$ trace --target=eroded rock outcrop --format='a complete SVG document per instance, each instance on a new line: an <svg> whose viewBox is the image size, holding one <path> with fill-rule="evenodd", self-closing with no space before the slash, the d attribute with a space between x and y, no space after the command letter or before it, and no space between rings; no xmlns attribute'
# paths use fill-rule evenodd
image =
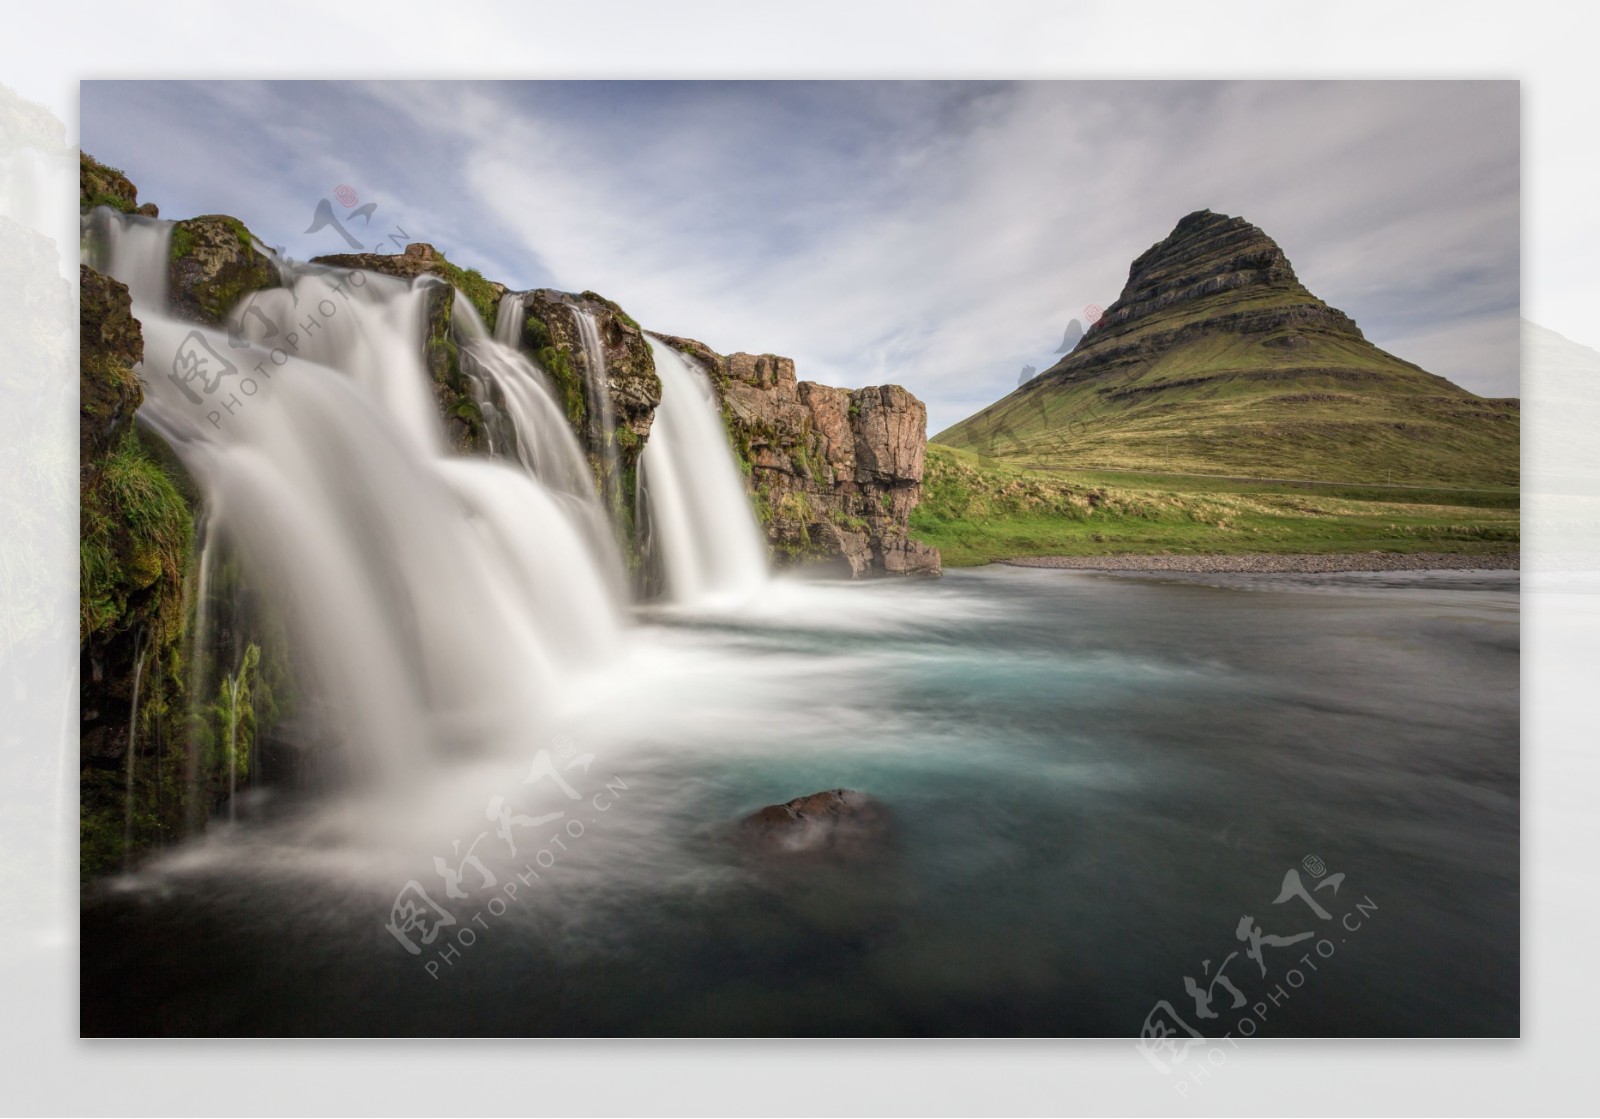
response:
<svg viewBox="0 0 1600 1119"><path fill-rule="evenodd" d="M239 301L249 294L281 285L276 265L241 221L224 215L207 215L177 222L172 228L169 276L169 307L175 315L212 326L222 324Z"/></svg>
<svg viewBox="0 0 1600 1119"><path fill-rule="evenodd" d="M746 471L749 488L774 557L781 563L835 561L847 574L939 574L938 551L908 539L909 515L920 499L926 444L926 409L918 399L899 386L876 386L854 390L798 381L793 360L775 355L718 354L696 340L664 335L663 340L698 361L708 371L720 397L731 442Z"/></svg>
<svg viewBox="0 0 1600 1119"><path fill-rule="evenodd" d="M249 597L235 593L235 565L219 562L211 579L212 647L196 651L193 639L195 526L201 498L169 447L134 421L143 397L144 334L125 284L83 265L79 282L80 610L80 867L85 881L121 867L199 827L228 795L230 771L249 774L255 733L271 727L287 685L286 646L281 640L264 655ZM276 268L236 219L210 215L175 224L169 268L171 308L192 321L221 324L241 296L278 284ZM97 176L83 194L84 211L106 204L106 189L123 191L123 211L153 216L154 206L130 208L138 196L126 179L86 157L82 165Z"/></svg>

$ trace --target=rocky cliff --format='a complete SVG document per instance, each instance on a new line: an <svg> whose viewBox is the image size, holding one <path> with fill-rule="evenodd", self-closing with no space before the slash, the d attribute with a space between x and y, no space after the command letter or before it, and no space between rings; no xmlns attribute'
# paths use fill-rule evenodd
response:
<svg viewBox="0 0 1600 1119"><path fill-rule="evenodd" d="M126 286L85 266L80 270L80 733L83 840L81 858L86 876L117 868L126 838L134 847L152 846L171 834L187 813L186 760L172 744L182 738L185 583L192 565L192 496L159 445L142 437L133 420L144 394L134 368L143 357L143 337ZM136 791L131 808L125 798L129 788Z"/></svg>
<svg viewBox="0 0 1600 1119"><path fill-rule="evenodd" d="M663 340L696 360L709 373L723 405L724 420L773 554L781 563L830 562L853 577L869 574L939 574L939 553L908 538L908 516L920 499L926 444L926 407L899 385L848 390L797 380L793 360L775 355L718 354L696 340L662 335Z"/></svg>
<svg viewBox="0 0 1600 1119"><path fill-rule="evenodd" d="M80 460L83 867L86 877L117 868L130 853L161 844L201 824L225 793L228 768L253 778L257 739L265 760L292 687L276 620L258 611L238 585L238 566L220 541L209 565L207 611L214 631L203 657L191 658L199 497L171 452L133 423L141 399L142 333L125 286L87 265L81 272ZM669 339L701 361L720 393L726 425L777 562L833 562L843 574L938 572L938 554L907 539L907 518L919 499L926 436L922 403L895 385L851 391L796 381L793 362L770 355L718 355L698 343ZM597 294L538 290L521 295L519 343L544 368L595 468L614 457L616 484L607 494L622 536L630 537L639 462L662 394L645 332L619 305ZM458 454L489 453L487 432L458 348L458 291L493 331L506 289L420 242L399 253L318 257L328 267L366 270L412 282L429 275L443 281L427 290L425 357L449 443ZM170 308L178 317L212 325L226 324L252 294L281 284L277 263L245 225L228 215L206 215L174 223L168 274ZM127 176L82 155L80 199L85 215L99 206L153 218ZM590 362L604 363L603 398L590 391ZM594 346L585 346L583 316L594 321ZM613 419L608 447L601 412Z"/></svg>
<svg viewBox="0 0 1600 1119"><path fill-rule="evenodd" d="M525 293L520 305L523 321L518 337L521 350L534 356L559 394L569 420L589 454L597 478L603 477L604 463L615 461L615 474L601 492L627 545L633 538L633 518L636 507L638 464L661 398L661 386L648 345L638 324L616 304L590 291L577 295L543 289ZM579 315L587 315L594 323L598 350L592 353L583 341ZM605 399L599 398L590 386L603 379ZM608 432L605 419L608 414L612 423Z"/></svg>
<svg viewBox="0 0 1600 1119"><path fill-rule="evenodd" d="M797 380L792 360L773 355L721 354L694 340L658 334L660 338L696 359L709 374L723 404L724 420L776 564L825 564L853 577L875 574L938 574L938 552L908 539L908 517L920 498L927 414L921 402L898 385L845 390ZM599 477L608 454L617 457L617 479L606 495L628 545L637 492L638 462L648 438L662 390L642 328L621 306L593 292L574 294L539 288L521 294L519 344L544 369ZM440 406L459 451L484 451L481 418L470 398L450 332L450 289L441 288L430 315L429 354ZM463 275L430 245L413 244L402 255L358 254L314 258L314 263L369 270L408 279L432 273L463 289ZM504 287L468 273L485 287L486 323L493 329ZM592 356L582 339L578 315L587 314L595 323L600 352ZM605 402L591 394L589 362L597 359L604 365ZM602 406L612 414L611 446L605 446Z"/></svg>
<svg viewBox="0 0 1600 1119"><path fill-rule="evenodd" d="M1064 358L995 404L934 437L940 443L1020 465L1186 472L1369 482L1516 484L1519 417L1515 401L1483 399L1371 344L1352 319L1305 289L1276 241L1244 219L1202 210L1181 218L1170 234L1134 259L1121 295Z"/></svg>

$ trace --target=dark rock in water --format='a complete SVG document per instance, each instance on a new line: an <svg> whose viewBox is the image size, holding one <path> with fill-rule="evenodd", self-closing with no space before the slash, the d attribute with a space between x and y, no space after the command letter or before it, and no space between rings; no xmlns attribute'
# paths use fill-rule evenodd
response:
<svg viewBox="0 0 1600 1119"><path fill-rule="evenodd" d="M761 850L781 854L829 855L850 858L872 855L881 851L889 841L893 828L893 816L887 806L872 796L852 790L835 789L797 798L781 805L770 805L745 818L740 825L741 837L750 845Z"/></svg>
<svg viewBox="0 0 1600 1119"><path fill-rule="evenodd" d="M1026 383L1038 374L1037 368L1030 364L1025 364L1020 373L1018 381L1019 386Z"/></svg>
<svg viewBox="0 0 1600 1119"><path fill-rule="evenodd" d="M1059 354L1068 354L1074 350L1083 337L1083 330L1078 320L1074 318L1070 322L1065 331L1061 345L1055 352Z"/></svg>

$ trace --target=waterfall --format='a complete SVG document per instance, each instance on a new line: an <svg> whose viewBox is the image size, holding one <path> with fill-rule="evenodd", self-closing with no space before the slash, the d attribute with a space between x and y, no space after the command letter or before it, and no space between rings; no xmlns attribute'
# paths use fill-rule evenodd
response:
<svg viewBox="0 0 1600 1119"><path fill-rule="evenodd" d="M188 695L191 727L203 721L210 680L208 672L212 656L211 639L214 622L211 592L216 551L216 536L210 529L207 518L199 517L196 521L195 557L192 590L186 592L193 607L194 620L189 645ZM199 825L198 810L199 759L192 740L185 756L185 779L188 813L185 823L185 833L193 833Z"/></svg>
<svg viewBox="0 0 1600 1119"><path fill-rule="evenodd" d="M491 454L513 454L524 470L551 492L586 539L619 604L626 600L626 575L622 556L605 510L601 507L591 471L545 373L514 346L520 322L521 295L509 294L502 300L495 338L490 338L470 301L457 294L451 319L473 397L485 415L486 430L500 433L497 441L491 433Z"/></svg>
<svg viewBox="0 0 1600 1119"><path fill-rule="evenodd" d="M641 484L655 545L659 550L668 598L681 602L747 596L759 589L767 577L765 551L738 466L728 443L715 394L705 373L686 356L650 335L646 336L662 386L662 396L641 461Z"/></svg>
<svg viewBox="0 0 1600 1119"><path fill-rule="evenodd" d="M573 311L585 360L584 371L591 426L598 443L602 492L606 508L614 511L618 509L620 498L620 480L615 432L615 419L608 379L603 345L595 318L587 311L574 306Z"/></svg>
<svg viewBox="0 0 1600 1119"><path fill-rule="evenodd" d="M123 845L124 858L131 849L135 779L135 765L137 741L137 724L143 668L148 649L144 631L140 630L135 637L135 664L131 696L125 778L125 811Z"/></svg>
<svg viewBox="0 0 1600 1119"><path fill-rule="evenodd" d="M102 205L83 217L82 223L87 263L98 270L123 282L129 289L133 302L146 307L165 308L169 279L171 235L174 222L135 215L124 215Z"/></svg>
<svg viewBox="0 0 1600 1119"><path fill-rule="evenodd" d="M227 679L229 698L228 723L228 819L231 824L235 819L237 764L237 737L239 692L245 676L242 668L239 673Z"/></svg>
<svg viewBox="0 0 1600 1119"><path fill-rule="evenodd" d="M531 475L551 488L590 501L597 501L595 486L580 445L560 407L546 374L504 338L505 303L500 313L496 337L491 340L471 303L458 295L452 317L464 366L473 384L474 395L481 408L487 406L506 420L497 454L511 453ZM508 294L507 301L519 298Z"/></svg>
<svg viewBox="0 0 1600 1119"><path fill-rule="evenodd" d="M284 609L293 665L316 710L325 712L350 768L378 779L419 779L435 755L490 747L526 748L566 682L613 657L620 634L621 613L589 546L551 487L524 470L488 460L446 457L423 353L428 278L412 285L384 276L297 265L290 289L260 292L235 311L232 331L177 320L168 314L152 278L166 264L169 225L146 237L150 223L108 215L94 257L125 283L136 279L135 312L143 327L145 400L138 419L169 442L204 494L208 529L225 535L255 590Z"/></svg>
<svg viewBox="0 0 1600 1119"><path fill-rule="evenodd" d="M526 292L507 292L502 298L497 310L494 337L497 342L515 351L520 349L519 344L525 322Z"/></svg>

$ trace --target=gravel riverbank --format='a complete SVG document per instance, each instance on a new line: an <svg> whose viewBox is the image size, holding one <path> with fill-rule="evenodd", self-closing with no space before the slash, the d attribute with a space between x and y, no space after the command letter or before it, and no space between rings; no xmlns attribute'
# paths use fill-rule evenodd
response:
<svg viewBox="0 0 1600 1119"><path fill-rule="evenodd" d="M1307 574L1370 571L1458 570L1520 570L1520 553L1482 554L1364 552L1341 554L1144 555L1026 557L997 561L1012 566L1102 571L1213 573L1286 573Z"/></svg>

